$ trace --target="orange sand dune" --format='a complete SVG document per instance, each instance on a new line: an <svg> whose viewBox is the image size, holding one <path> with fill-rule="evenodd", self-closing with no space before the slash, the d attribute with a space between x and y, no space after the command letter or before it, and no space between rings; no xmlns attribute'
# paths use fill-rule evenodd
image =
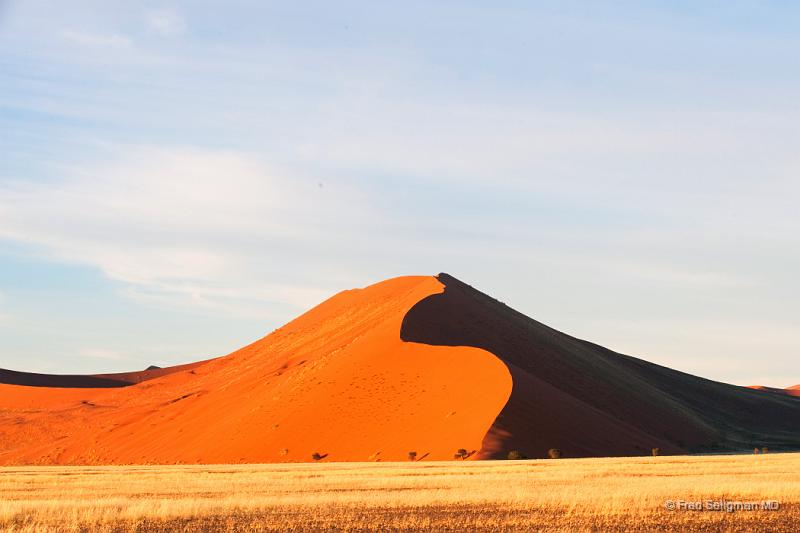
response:
<svg viewBox="0 0 800 533"><path fill-rule="evenodd" d="M791 386L784 389L778 388L759 385L753 385L747 387L749 388L762 391L788 395L791 396L796 396L800 397L800 385Z"/></svg>
<svg viewBox="0 0 800 533"><path fill-rule="evenodd" d="M783 389L786 394L793 396L800 396L800 384L792 386L785 388L787 389Z"/></svg>
<svg viewBox="0 0 800 533"><path fill-rule="evenodd" d="M249 462L310 461L316 452L328 461L403 460L414 450L418 459L451 459L458 448L473 452L470 458L502 458L514 449L530 457L543 457L551 447L560 448L565 456L630 455L649 454L653 446L665 453L744 450L763 445L775 450L800 449L800 400L787 394L773 394L710 381L636 359L569 336L533 320L446 274L435 277L403 277L340 293L266 337L227 356L181 367L89 378L108 379L54 387L0 384L0 464L236 463Z"/></svg>
<svg viewBox="0 0 800 533"><path fill-rule="evenodd" d="M0 463L127 463L308 461L315 452L330 460L406 459L409 450L429 459L451 459L456 450L480 451L482 439L511 393L511 378L504 364L492 354L476 348L431 346L400 341L400 325L407 311L420 300L444 289L434 277L404 277L383 282L365 289L342 292L272 334L232 354L191 368L124 388L67 389L0 385Z"/></svg>

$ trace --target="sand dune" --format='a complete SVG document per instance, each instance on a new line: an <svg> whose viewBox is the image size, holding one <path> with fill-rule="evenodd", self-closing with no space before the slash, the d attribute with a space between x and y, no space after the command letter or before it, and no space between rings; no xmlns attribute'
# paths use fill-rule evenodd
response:
<svg viewBox="0 0 800 533"><path fill-rule="evenodd" d="M800 384L792 386L782 390L786 393L793 396L800 396Z"/></svg>
<svg viewBox="0 0 800 533"><path fill-rule="evenodd" d="M451 459L458 448L477 452L488 429L511 393L511 378L505 366L494 355L473 347L444 347L402 342L399 333L404 314L421 299L444 289L433 277L404 277L339 294L270 335L226 357L128 387L101 389L64 389L0 385L0 463L258 462L273 461L310 461L313 452L325 456L324 460L406 459L410 450L427 459Z"/></svg>
<svg viewBox="0 0 800 533"><path fill-rule="evenodd" d="M502 457L509 448L541 458L549 447L560 447L564 453L575 456L642 454L658 446L663 453L740 450L766 445L776 448L800 449L800 403L794 398L766 395L750 389L711 381L613 352L600 346L568 336L533 320L446 274L437 277L446 287L444 291L420 301L405 317L401 333L403 340L439 345L480 347L493 353L509 367L514 383L512 394L484 441L483 457Z"/></svg>
<svg viewBox="0 0 800 533"><path fill-rule="evenodd" d="M792 396L800 396L800 385L791 386L784 389L759 385L747 386L749 388L761 391Z"/></svg>
<svg viewBox="0 0 800 533"><path fill-rule="evenodd" d="M663 453L747 449L757 445L800 450L800 400L709 381L619 354L563 334L530 319L445 274L437 277L403 277L340 293L262 339L227 356L184 366L130 373L55 378L5 371L0 386L0 464L220 463L310 461L315 452L325 461L406 460L412 450L420 460L450 459L461 447L471 453L470 458L504 457L512 448L532 457L543 457L549 447L559 447L566 456L609 455L640 455L660 446Z"/></svg>
<svg viewBox="0 0 800 533"><path fill-rule="evenodd" d="M173 373L188 370L205 363L205 361L163 368L152 366L145 370L121 373L86 375L63 375L32 373L9 370L0 368L0 384L6 384L39 387L74 388L103 388L124 387Z"/></svg>

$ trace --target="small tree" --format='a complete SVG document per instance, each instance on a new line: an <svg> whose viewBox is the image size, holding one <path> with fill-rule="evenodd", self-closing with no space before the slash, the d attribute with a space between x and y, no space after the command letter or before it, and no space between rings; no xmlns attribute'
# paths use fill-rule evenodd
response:
<svg viewBox="0 0 800 533"><path fill-rule="evenodd" d="M415 451L412 451L408 452L408 459L411 461L415 461L417 456L417 452Z"/></svg>
<svg viewBox="0 0 800 533"><path fill-rule="evenodd" d="M554 448L552 448L548 450L548 457L552 459L557 459L561 457L561 453L560 449Z"/></svg>
<svg viewBox="0 0 800 533"><path fill-rule="evenodd" d="M509 460L520 460L525 458L523 454L516 450L513 450L508 453L507 458Z"/></svg>
<svg viewBox="0 0 800 533"><path fill-rule="evenodd" d="M656 447L655 447L651 449L652 455L652 456L656 457L657 456L660 454L660 448Z"/></svg>
<svg viewBox="0 0 800 533"><path fill-rule="evenodd" d="M466 449L460 448L462 449L458 449L455 455L457 458L464 459L469 455Z"/></svg>
<svg viewBox="0 0 800 533"><path fill-rule="evenodd" d="M320 453L316 452L314 452L311 456L314 461L318 461L322 459L322 455Z"/></svg>

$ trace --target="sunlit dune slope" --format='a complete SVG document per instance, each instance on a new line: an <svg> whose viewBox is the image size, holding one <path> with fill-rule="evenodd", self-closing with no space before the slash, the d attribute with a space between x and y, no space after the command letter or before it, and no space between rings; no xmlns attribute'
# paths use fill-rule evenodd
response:
<svg viewBox="0 0 800 533"><path fill-rule="evenodd" d="M0 385L0 463L128 463L309 461L314 452L328 460L406 460L409 451L415 451L420 459L451 459L456 450L479 451L483 439L511 392L511 377L505 365L492 354L478 348L433 346L400 340L400 326L407 311L419 301L444 289L434 277L405 277L386 281L367 288L340 293L272 334L228 356L122 388L55 388Z"/></svg>
<svg viewBox="0 0 800 533"><path fill-rule="evenodd" d="M662 453L745 450L758 446L769 446L776 449L800 449L800 400L786 395L768 394L750 389L711 381L613 352L600 346L568 336L533 320L446 274L437 277L446 287L444 291L427 297L411 309L404 319L401 335L404 340L444 346L473 346L492 352L507 365L513 379L513 392L484 441L482 457L503 457L511 448L533 457L542 457L550 447L560 448L565 455L575 456L643 454L658 446Z"/></svg>

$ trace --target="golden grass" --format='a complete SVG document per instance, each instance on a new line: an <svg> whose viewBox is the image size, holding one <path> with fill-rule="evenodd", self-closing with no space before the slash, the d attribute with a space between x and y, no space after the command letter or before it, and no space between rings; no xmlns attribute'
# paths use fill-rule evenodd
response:
<svg viewBox="0 0 800 533"><path fill-rule="evenodd" d="M0 467L0 529L16 532L65 531L345 531L532 531L665 531L797 531L800 524L800 454L771 454L763 455L570 459L521 461L243 465L71 467ZM665 500L779 501L778 510L698 511L664 509Z"/></svg>

